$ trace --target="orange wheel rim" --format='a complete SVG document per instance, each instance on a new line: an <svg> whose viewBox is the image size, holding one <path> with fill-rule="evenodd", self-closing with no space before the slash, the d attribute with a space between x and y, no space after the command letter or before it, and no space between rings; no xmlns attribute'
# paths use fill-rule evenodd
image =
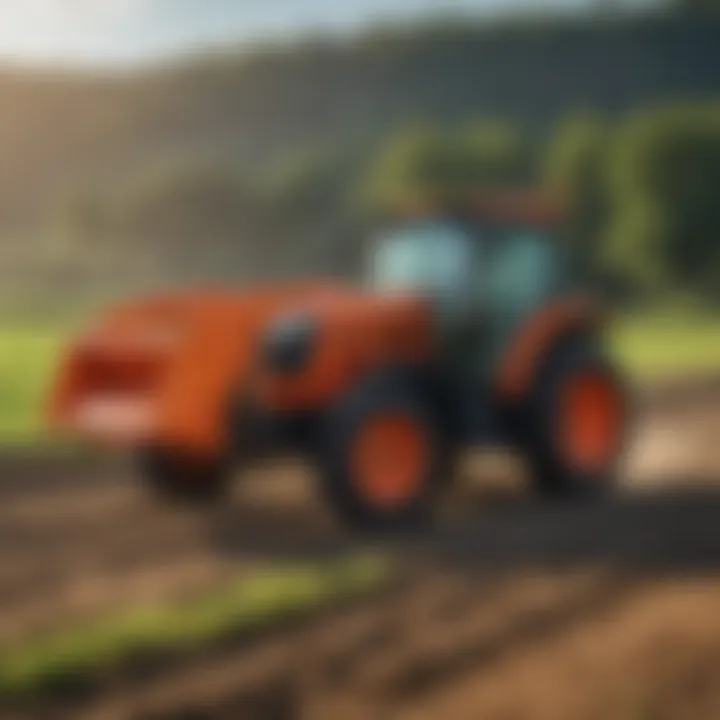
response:
<svg viewBox="0 0 720 720"><path fill-rule="evenodd" d="M599 371L581 373L569 380L563 390L561 401L561 443L568 459L575 468L585 471L599 471L609 466L620 448L624 414L623 404L620 392L612 377Z"/></svg>
<svg viewBox="0 0 720 720"><path fill-rule="evenodd" d="M369 421L360 431L355 444L352 458L354 475L357 487L362 497L373 506L386 510L397 509L416 497L423 484L429 457L427 438L422 427L411 418L400 414L380 416Z"/></svg>

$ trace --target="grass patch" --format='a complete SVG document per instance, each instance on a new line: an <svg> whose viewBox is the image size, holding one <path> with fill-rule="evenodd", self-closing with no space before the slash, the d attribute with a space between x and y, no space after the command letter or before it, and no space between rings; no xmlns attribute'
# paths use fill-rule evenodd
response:
<svg viewBox="0 0 720 720"><path fill-rule="evenodd" d="M42 422L42 409L65 333L56 328L28 326L0 328L0 441L13 444L24 444L36 440L40 434Z"/></svg>
<svg viewBox="0 0 720 720"><path fill-rule="evenodd" d="M390 561L368 556L342 560L338 563L273 570L239 582L212 596L196 601L162 605L135 611L93 623L88 626L37 639L16 647L4 649L0 655L0 699L7 703L24 703L41 700L49 694L68 689L89 687L111 670L119 670L137 660L163 657L209 645L215 640L271 627L282 621L377 588L390 577Z"/></svg>
<svg viewBox="0 0 720 720"><path fill-rule="evenodd" d="M634 378L651 380L667 376L715 371L720 372L720 317L715 316L662 314L655 316L628 316L619 318L611 329L610 340L613 353L620 363Z"/></svg>

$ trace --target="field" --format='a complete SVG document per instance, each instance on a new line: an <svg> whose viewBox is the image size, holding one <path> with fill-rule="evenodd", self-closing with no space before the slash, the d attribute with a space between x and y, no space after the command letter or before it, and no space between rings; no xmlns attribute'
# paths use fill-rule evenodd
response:
<svg viewBox="0 0 720 720"><path fill-rule="evenodd" d="M526 501L516 472L492 479L470 458L433 531L377 543L343 533L319 501L308 473L294 464L259 467L238 481L231 502L200 512L152 502L121 461L109 458L7 456L0 465L0 716L4 718L310 718L469 718L479 706L488 718L593 720L601 717L714 719L720 706L715 673L720 647L716 608L720 595L720 499L717 494L720 461L713 424L718 420L720 385L706 380L680 391L651 393L643 399L643 425L624 482L623 499L609 505L549 507Z"/></svg>
<svg viewBox="0 0 720 720"><path fill-rule="evenodd" d="M199 512L152 501L121 458L36 453L42 398L64 331L15 328L3 332L2 438L27 449L0 456L0 718L173 719L180 717L244 719L515 718L522 720L682 719L709 720L719 716L720 627L716 610L720 597L720 455L715 434L720 418L720 384L708 372L720 359L719 326L712 320L627 319L612 329L615 353L638 380L677 374L673 386L640 381L640 426L618 502L585 507L549 507L526 501L521 471L488 458L469 458L434 530L377 543L343 533L317 497L310 472L294 463L263 466L243 475L228 503Z"/></svg>

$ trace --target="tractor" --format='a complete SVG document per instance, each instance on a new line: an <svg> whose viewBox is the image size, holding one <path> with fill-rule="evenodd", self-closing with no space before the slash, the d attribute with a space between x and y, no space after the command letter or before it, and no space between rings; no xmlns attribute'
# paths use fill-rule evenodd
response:
<svg viewBox="0 0 720 720"><path fill-rule="evenodd" d="M260 455L300 451L313 461L324 497L344 521L363 528L399 528L427 521L449 483L457 453L471 445L503 445L522 455L529 469L532 491L547 498L595 498L612 489L625 442L628 419L627 392L603 345L608 313L572 269L560 241L561 207L536 193L509 192L475 197L461 206L396 216L384 222L372 239L362 282L302 281L229 290L200 289L133 301L110 310L73 342L63 360L49 404L49 422L54 430L131 450L147 483L165 496L192 502L220 496L237 467Z"/></svg>

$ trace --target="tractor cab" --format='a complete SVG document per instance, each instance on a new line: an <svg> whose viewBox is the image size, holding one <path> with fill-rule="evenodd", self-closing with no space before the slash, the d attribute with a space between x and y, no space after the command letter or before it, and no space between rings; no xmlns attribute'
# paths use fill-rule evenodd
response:
<svg viewBox="0 0 720 720"><path fill-rule="evenodd" d="M485 212L448 219L415 219L395 224L379 233L369 261L367 282L374 291L382 293L408 292L421 294L431 301L439 324L444 347L476 368L480 365L491 368L519 325L556 297L571 292L572 278L554 227L529 214L520 214L516 206L513 212L498 216Z"/></svg>
<svg viewBox="0 0 720 720"><path fill-rule="evenodd" d="M392 228L381 233L371 256L368 278L369 286L378 291L423 291L451 306L463 301L493 298L514 304L522 301L523 297L556 286L560 281L564 271L562 255L551 232L521 225L499 228L481 224L471 224L449 221L425 221Z"/></svg>

